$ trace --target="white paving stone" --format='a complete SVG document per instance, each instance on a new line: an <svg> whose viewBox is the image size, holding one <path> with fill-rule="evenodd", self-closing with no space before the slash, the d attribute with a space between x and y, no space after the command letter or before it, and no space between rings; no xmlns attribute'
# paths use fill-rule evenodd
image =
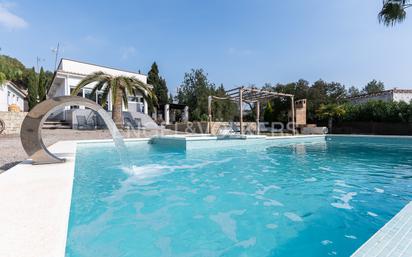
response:
<svg viewBox="0 0 412 257"><path fill-rule="evenodd" d="M0 257L57 257L64 256L68 223L72 188L74 169L74 155L76 147L76 142L58 142L49 149L60 157L64 157L67 161L61 164L39 165L31 165L30 161L26 161L1 174L0 175Z"/></svg>
<svg viewBox="0 0 412 257"><path fill-rule="evenodd" d="M412 257L412 202L408 203L402 210L374 235L353 254L352 257Z"/></svg>

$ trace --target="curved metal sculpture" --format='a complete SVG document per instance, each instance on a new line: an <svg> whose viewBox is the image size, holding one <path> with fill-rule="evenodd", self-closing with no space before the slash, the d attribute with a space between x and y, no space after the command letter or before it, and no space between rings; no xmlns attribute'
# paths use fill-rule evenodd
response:
<svg viewBox="0 0 412 257"><path fill-rule="evenodd" d="M66 106L75 105L80 105L91 109L97 112L102 117L110 131L115 142L120 140L123 143L122 137L120 133L117 129L113 121L106 111L99 105L88 99L76 96L63 96L49 99L42 102L35 106L26 116L22 124L20 137L24 150L32 161L33 164L47 164L64 162L65 160L58 157L48 151L42 140L41 131L43 125L49 115L53 112Z"/></svg>

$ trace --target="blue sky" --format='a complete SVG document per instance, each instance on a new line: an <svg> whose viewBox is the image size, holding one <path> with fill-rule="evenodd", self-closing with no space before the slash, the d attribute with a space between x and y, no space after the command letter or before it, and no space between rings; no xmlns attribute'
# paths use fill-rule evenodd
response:
<svg viewBox="0 0 412 257"><path fill-rule="evenodd" d="M266 82L285 83L303 78L312 82L320 78L330 81L337 81L349 86L361 87L374 78L385 82L386 87L412 88L412 15L403 23L390 29L378 23L377 14L381 6L382 0L297 0L293 1L267 0L204 0L124 1L91 1L87 0L51 1L14 0L5 3L0 0L0 53L17 57L28 66L35 66L37 55L42 59L41 64L51 70L54 66L54 56L50 49L61 43L61 57L75 59L130 70L140 70L147 73L153 60L158 63L161 73L167 80L169 89L173 92L183 79L183 74L193 68L203 68L209 75L210 80L217 84L223 83L227 89L239 85L262 85Z"/></svg>

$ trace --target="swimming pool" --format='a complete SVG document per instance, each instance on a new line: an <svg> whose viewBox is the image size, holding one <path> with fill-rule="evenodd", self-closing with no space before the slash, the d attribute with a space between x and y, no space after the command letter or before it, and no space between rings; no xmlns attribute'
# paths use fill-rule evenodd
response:
<svg viewBox="0 0 412 257"><path fill-rule="evenodd" d="M145 142L127 142L132 167L123 166L112 144L79 144L76 155L75 175L66 250L66 256L248 256L349 256L412 199L412 139L369 137L332 137L311 142L267 140L242 147L219 147L220 142L206 142L216 147L190 149L161 147Z"/></svg>

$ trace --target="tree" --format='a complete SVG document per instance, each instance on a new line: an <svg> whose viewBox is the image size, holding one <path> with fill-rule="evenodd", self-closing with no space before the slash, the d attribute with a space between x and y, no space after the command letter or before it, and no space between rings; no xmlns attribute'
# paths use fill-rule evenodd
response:
<svg viewBox="0 0 412 257"><path fill-rule="evenodd" d="M28 100L29 110L30 110L35 106L37 105L38 101L38 78L36 73L34 67L33 68L29 70L27 78L28 96Z"/></svg>
<svg viewBox="0 0 412 257"><path fill-rule="evenodd" d="M4 73L0 72L0 88L6 80L6 75Z"/></svg>
<svg viewBox="0 0 412 257"><path fill-rule="evenodd" d="M360 93L359 89L353 86L351 86L348 90L348 96L351 97L355 97L359 95L360 95Z"/></svg>
<svg viewBox="0 0 412 257"><path fill-rule="evenodd" d="M220 121L225 121L234 120L234 118L237 114L237 104L230 100L217 100L212 102L212 116L215 120ZM220 97L222 98L227 97L226 91L222 83L218 88L216 88L212 94L215 96Z"/></svg>
<svg viewBox="0 0 412 257"><path fill-rule="evenodd" d="M398 102L385 102L381 100L371 100L365 103L357 104L352 104L348 103L344 106L346 111L345 115L341 119L342 121L353 122L385 122L396 123L401 122L408 123L412 122L412 103L407 103L402 101Z"/></svg>
<svg viewBox="0 0 412 257"><path fill-rule="evenodd" d="M156 96L150 88L146 84L134 77L120 76L114 76L101 72L96 72L87 76L81 81L79 83L73 91L72 95L77 95L84 86L95 83L95 85L91 93L92 96L98 91L103 90L102 99L102 106L106 106L109 98L111 96L112 104L112 118L118 128L123 128L122 105L128 106L128 95L133 95L140 94L148 103L152 110L154 104L157 104L157 100Z"/></svg>
<svg viewBox="0 0 412 257"><path fill-rule="evenodd" d="M363 88L362 93L367 94L371 94L380 92L385 90L384 83L380 81L372 80Z"/></svg>
<svg viewBox="0 0 412 257"><path fill-rule="evenodd" d="M308 91L307 100L308 120L312 122L316 122L318 117L316 113L322 104L336 104L344 100L347 95L347 92L344 85L335 82L329 83L322 80L318 80L312 85Z"/></svg>
<svg viewBox="0 0 412 257"><path fill-rule="evenodd" d="M38 79L38 98L39 102L45 101L47 92L48 87L48 83L49 83L43 68L42 66L41 68Z"/></svg>
<svg viewBox="0 0 412 257"><path fill-rule="evenodd" d="M0 55L0 77L2 77L4 81L5 80L9 80L21 86L21 82L23 75L23 74L26 69L25 67L21 62L14 58L4 55Z"/></svg>
<svg viewBox="0 0 412 257"><path fill-rule="evenodd" d="M318 118L316 112L319 108L321 104L340 103L346 98L348 93L344 85L336 82L327 82L320 79L311 85L305 80L301 79L296 82L285 84L276 84L274 87L267 82L262 89L270 91L292 94L295 96L295 100L302 99L307 99L307 117L309 122L316 122ZM273 119L282 122L288 122L288 112L291 106L290 99L281 98L277 98L270 101L273 112Z"/></svg>
<svg viewBox="0 0 412 257"><path fill-rule="evenodd" d="M148 73L147 83L153 86L153 90L158 100L158 103L161 105L167 104L169 102L168 95L168 90L165 79L159 76L159 70L157 65L155 61L151 66L151 70Z"/></svg>
<svg viewBox="0 0 412 257"><path fill-rule="evenodd" d="M406 17L406 9L412 6L412 5L409 0L384 0L383 2L383 6L381 10L378 15L379 21L380 22L387 26L393 26L397 23L401 23Z"/></svg>
<svg viewBox="0 0 412 257"><path fill-rule="evenodd" d="M208 119L208 96L213 95L215 88L214 84L208 81L206 73L201 69L193 69L189 72L185 73L183 81L179 87L176 98L180 104L188 105L189 109L190 118L195 121L206 120Z"/></svg>
<svg viewBox="0 0 412 257"><path fill-rule="evenodd" d="M344 116L346 112L346 111L343 105L331 104L321 104L321 105L317 111L317 114L320 119L323 119L328 120L328 125L330 134L332 131L332 127L333 119L340 118Z"/></svg>
<svg viewBox="0 0 412 257"><path fill-rule="evenodd" d="M266 106L264 110L264 121L267 122L271 123L275 120L273 119L274 115L273 110L271 105L270 101L269 101Z"/></svg>

